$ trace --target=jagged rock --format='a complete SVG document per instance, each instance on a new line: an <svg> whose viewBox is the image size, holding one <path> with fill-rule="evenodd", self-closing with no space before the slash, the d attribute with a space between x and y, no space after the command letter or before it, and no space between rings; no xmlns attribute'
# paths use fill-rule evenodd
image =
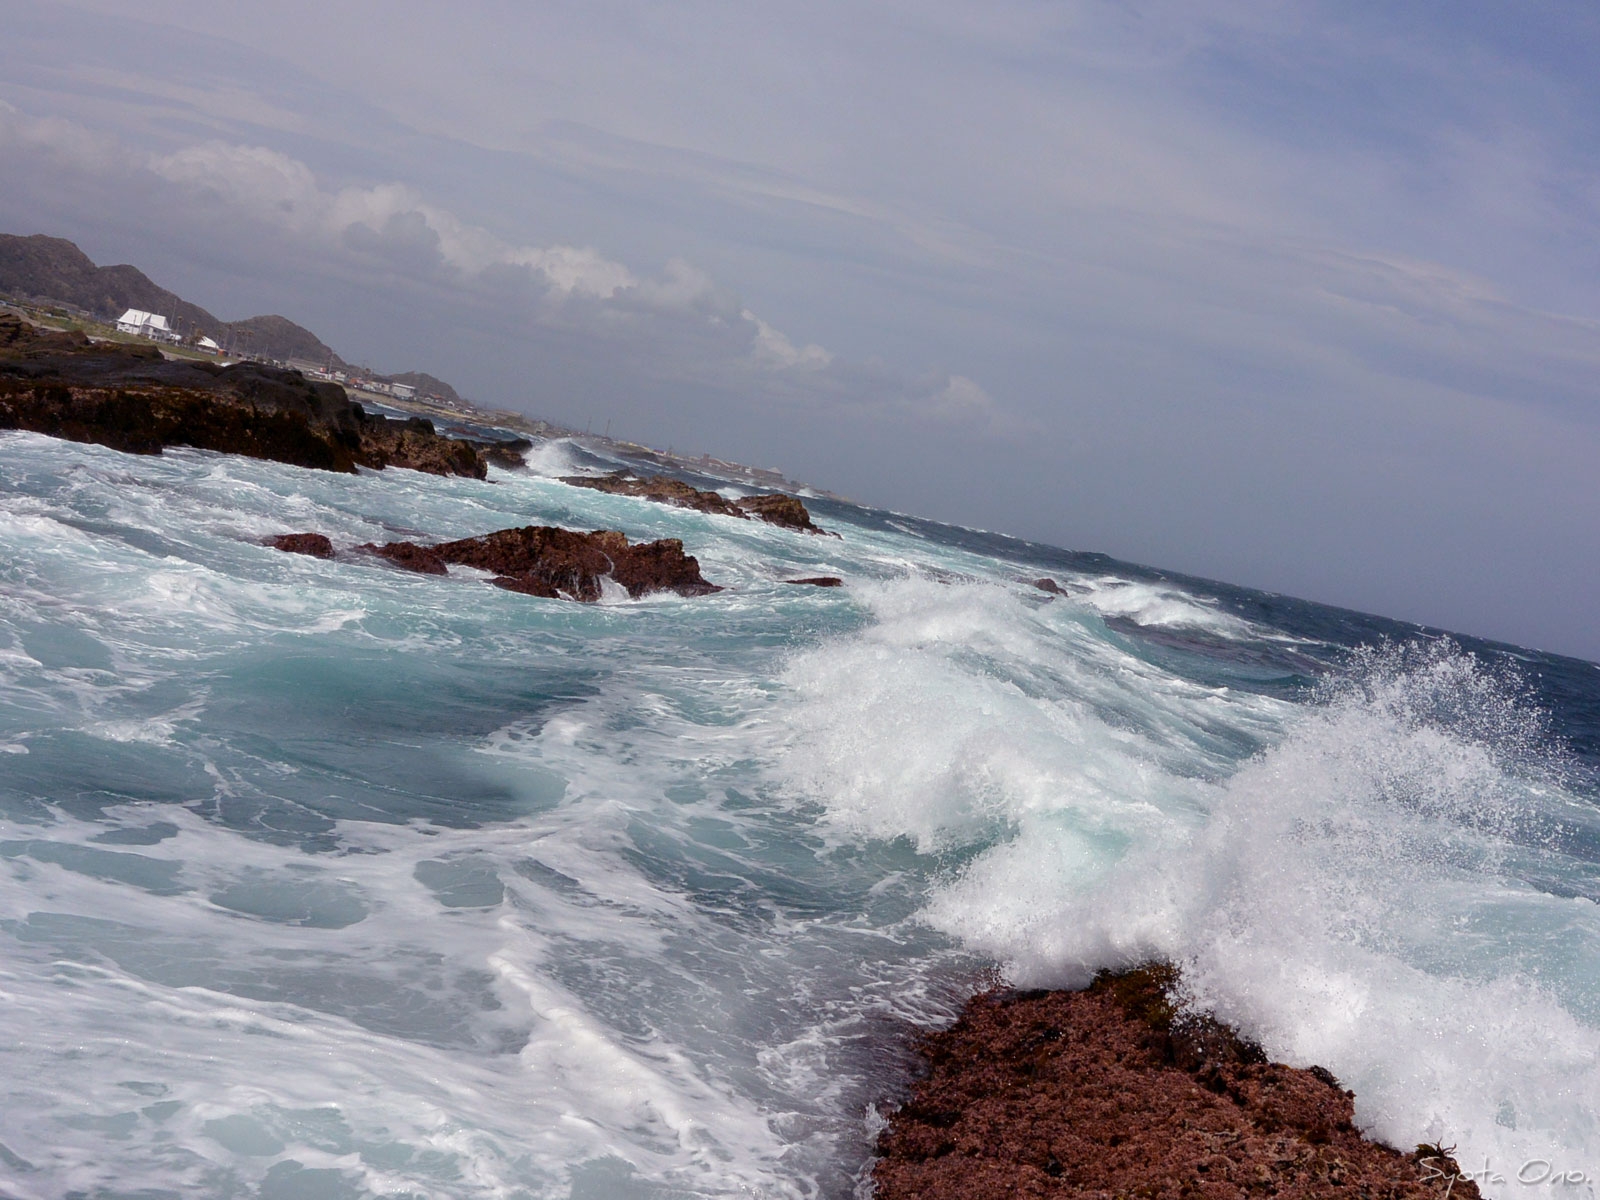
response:
<svg viewBox="0 0 1600 1200"><path fill-rule="evenodd" d="M1036 588L1056 596L1066 596L1070 594L1051 578L1045 577L1033 581L1032 585Z"/></svg>
<svg viewBox="0 0 1600 1200"><path fill-rule="evenodd" d="M477 441L470 443L484 458L489 464L508 469L519 469L526 465L526 453L533 448L533 442L529 438L519 437L505 440Z"/></svg>
<svg viewBox="0 0 1600 1200"><path fill-rule="evenodd" d="M702 578L696 558L684 554L681 540L665 539L632 546L621 532L605 530L584 533L555 527L530 526L497 531L483 536L426 546L405 541L360 547L408 569L433 574L446 574L446 564L459 564L494 573L496 586L549 599L564 595L589 603L602 597L602 580L608 576L635 598L664 589L691 597L723 590Z"/></svg>
<svg viewBox="0 0 1600 1200"><path fill-rule="evenodd" d="M387 466L407 468L440 475L458 475L483 478L487 475L484 456L474 445L465 441L438 435L429 419L415 417L403 421L370 417L361 431L363 464L380 468Z"/></svg>
<svg viewBox="0 0 1600 1200"><path fill-rule="evenodd" d="M740 499L737 503L741 509L767 522L806 533L821 534L826 532L812 523L809 512L798 498L783 493L769 493Z"/></svg>
<svg viewBox="0 0 1600 1200"><path fill-rule="evenodd" d="M826 588L834 588L842 586L843 581L840 577L824 576L783 580L785 584L804 585L809 585Z"/></svg>
<svg viewBox="0 0 1600 1200"><path fill-rule="evenodd" d="M1267 1063L1261 1051L1216 1021L1187 1017L1171 1000L1178 973L1162 965L1118 975L1105 975L1080 992L988 992L972 999L955 1025L924 1040L929 1071L880 1136L873 1176L878 1200L984 1200L996 1196L1143 1196L1152 1200L1259 1195L1295 1200L1349 1195L1401 1200L1478 1199L1478 1188L1460 1175L1447 1153L1428 1146L1409 1156L1366 1139L1353 1127L1352 1097L1325 1071Z"/></svg>
<svg viewBox="0 0 1600 1200"><path fill-rule="evenodd" d="M281 551L302 554L324 559L331 559L335 556L330 538L322 534L313 532L281 534L268 540L267 544Z"/></svg>
<svg viewBox="0 0 1600 1200"><path fill-rule="evenodd" d="M484 459L470 444L438 435L426 419L392 420L366 411L335 384L312 382L297 372L253 363L233 364L164 359L156 346L90 343L83 335L42 332L10 314L0 314L0 429L22 429L134 453L157 454L167 445L185 445L335 471L402 466L429 472L486 477Z"/></svg>
<svg viewBox="0 0 1600 1200"><path fill-rule="evenodd" d="M662 475L640 478L619 470L608 475L593 477L586 476L564 477L561 482L606 493L639 497L674 506L743 519L748 515L731 501L714 491L698 489L681 481Z"/></svg>
<svg viewBox="0 0 1600 1200"><path fill-rule="evenodd" d="M611 494L629 495L684 508L743 519L754 516L770 523L805 532L820 534L826 532L814 525L803 503L795 497L777 493L747 497L734 502L714 491L699 489L668 476L658 475L645 478L630 475L625 471L617 471L607 475L563 477L561 482Z"/></svg>

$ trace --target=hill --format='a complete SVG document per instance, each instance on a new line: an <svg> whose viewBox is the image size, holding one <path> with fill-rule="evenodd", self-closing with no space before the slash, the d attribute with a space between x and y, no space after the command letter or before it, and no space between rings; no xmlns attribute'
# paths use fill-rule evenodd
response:
<svg viewBox="0 0 1600 1200"><path fill-rule="evenodd" d="M26 236L0 234L0 293L27 300L63 304L105 321L113 321L130 307L165 315L183 335L205 334L232 352L283 361L294 360L346 370L350 365L309 330L280 315L263 315L229 323L153 282L137 268L127 264L99 267L72 241L41 234ZM457 402L461 399L450 385L426 373L410 372L391 378L416 386L418 391Z"/></svg>
<svg viewBox="0 0 1600 1200"><path fill-rule="evenodd" d="M15 297L60 302L111 321L130 307L160 313L181 323L181 328L201 330L214 338L224 323L202 308L155 284L133 265L98 267L72 241L43 235L24 237L0 234L0 291Z"/></svg>
<svg viewBox="0 0 1600 1200"><path fill-rule="evenodd" d="M463 400L449 384L427 373L411 371L390 376L391 381L414 386L419 395L435 397L459 406Z"/></svg>

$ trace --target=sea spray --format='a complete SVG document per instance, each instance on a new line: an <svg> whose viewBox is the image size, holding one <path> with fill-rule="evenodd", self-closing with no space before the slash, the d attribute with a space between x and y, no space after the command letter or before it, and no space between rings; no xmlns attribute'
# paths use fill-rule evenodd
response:
<svg viewBox="0 0 1600 1200"><path fill-rule="evenodd" d="M573 488L535 473L495 470L487 482L393 472L349 478L181 449L148 459L24 434L0 434L0 967L7 1037L0 1045L0 1152L8 1192L31 1198L68 1195L849 1196L868 1161L872 1112L904 1087L914 1027L947 1020L995 960L1021 982L1068 982L1154 952L1184 961L1197 998L1295 1060L1327 1064L1357 1090L1359 1118L1387 1138L1457 1140L1462 1156L1539 1154L1566 1170L1594 1169L1595 1028L1600 1022L1596 793L1589 758L1551 754L1552 738L1595 745L1579 716L1600 684L1562 660L1523 655L1530 689L1567 679L1559 701L1504 686L1494 647L1349 652L1402 626L830 501L815 504L835 540ZM582 605L512 595L471 577L440 579L271 551L262 537L315 527L339 544L464 537L532 522L682 539L723 594ZM551 473L613 466L559 441L537 452ZM789 588L784 578L842 576L839 589ZM1069 594L1054 598L1031 585L1046 574Z"/></svg>

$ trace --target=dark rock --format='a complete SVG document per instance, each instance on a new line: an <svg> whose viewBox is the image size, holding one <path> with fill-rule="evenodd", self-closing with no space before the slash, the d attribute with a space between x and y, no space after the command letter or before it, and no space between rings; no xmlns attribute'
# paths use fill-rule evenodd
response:
<svg viewBox="0 0 1600 1200"><path fill-rule="evenodd" d="M1052 578L1044 577L1032 582L1034 587L1056 596L1065 596L1069 594Z"/></svg>
<svg viewBox="0 0 1600 1200"><path fill-rule="evenodd" d="M601 598L603 578L610 577L635 597L666 589L689 597L722 590L702 579L696 558L684 554L681 541L671 538L632 546L621 532L601 530L587 533L552 527L528 526L425 547L407 541L362 547L403 567L431 574L446 574L446 564L457 564L495 573L497 586L531 595L553 598L563 594L589 603Z"/></svg>
<svg viewBox="0 0 1600 1200"><path fill-rule="evenodd" d="M987 992L972 999L954 1026L924 1041L929 1072L880 1136L873 1176L878 1200L966 1200L996 1196L1136 1196L1162 1198L1262 1195L1290 1200L1347 1195L1403 1200L1441 1200L1458 1169L1436 1146L1408 1155L1365 1139L1354 1129L1352 1099L1318 1073L1266 1062L1259 1049L1218 1023L1183 1012L1172 999L1177 972L1160 965L1118 975L1104 975L1080 992ZM1476 1200L1479 1190L1470 1179L1455 1178L1449 1195Z"/></svg>
<svg viewBox="0 0 1600 1200"><path fill-rule="evenodd" d="M185 445L335 471L402 466L435 473L485 477L487 465L470 444L438 435L426 420L394 420L368 413L337 385L310 381L297 372L253 363L231 365L164 359L156 347L90 343L83 335L42 332L9 314L0 314L0 429L22 429L134 453L157 454L167 445Z"/></svg>
<svg viewBox="0 0 1600 1200"><path fill-rule="evenodd" d="M471 443L489 464L512 470L519 469L526 465L526 453L533 448L533 443L530 439L521 437L512 439L483 441L475 441Z"/></svg>
<svg viewBox="0 0 1600 1200"><path fill-rule="evenodd" d="M643 479L630 475L625 471L618 471L604 476L564 477L561 481L570 485L613 494L633 496L678 507L744 519L748 516L740 507L714 491L698 489L671 477L659 475Z"/></svg>
<svg viewBox="0 0 1600 1200"><path fill-rule="evenodd" d="M329 538L319 533L306 532L279 535L268 540L267 544L281 551L308 555L323 559L332 559L334 555L333 547Z"/></svg>
<svg viewBox="0 0 1600 1200"><path fill-rule="evenodd" d="M821 534L826 532L812 523L809 512L798 498L783 493L772 493L744 498L738 501L738 506L745 511L765 521L798 531L814 534Z"/></svg>
<svg viewBox="0 0 1600 1200"><path fill-rule="evenodd" d="M399 541L380 545L371 543L362 544L359 548L384 558L407 570L434 575L448 575L446 561L432 547L424 547L409 541Z"/></svg>
<svg viewBox="0 0 1600 1200"><path fill-rule="evenodd" d="M783 580L785 584L808 585L826 588L834 588L842 586L843 581L840 577L824 576Z"/></svg>
<svg viewBox="0 0 1600 1200"><path fill-rule="evenodd" d="M734 503L715 491L699 489L668 476L658 475L642 479L621 470L604 476L562 477L562 483L613 494L634 496L679 507L743 519L753 515L765 521L801 531L820 534L825 532L813 524L804 504L795 497L777 493L744 498Z"/></svg>

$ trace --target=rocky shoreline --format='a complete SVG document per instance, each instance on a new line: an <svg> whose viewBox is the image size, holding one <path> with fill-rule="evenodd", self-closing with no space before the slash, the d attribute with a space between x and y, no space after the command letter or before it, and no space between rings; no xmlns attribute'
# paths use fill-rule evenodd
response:
<svg viewBox="0 0 1600 1200"><path fill-rule="evenodd" d="M337 472L402 467L437 474L486 478L485 446L438 434L426 418L396 420L368 412L336 385L312 382L297 372L250 362L230 365L164 358L155 346L94 343L80 333L44 332L13 315L0 312L0 429L21 429L141 454L157 454L168 445L187 445Z"/></svg>
<svg viewBox="0 0 1600 1200"><path fill-rule="evenodd" d="M1374 1200L1478 1199L1477 1185L1461 1175L1447 1148L1421 1145L1408 1155L1366 1138L1353 1126L1353 1095L1322 1067L1299 1069L1269 1062L1262 1050L1211 1018L1186 1015L1174 1001L1178 972L1162 964L1119 974L1102 973L1086 991L989 991L972 998L953 1027L923 1038L927 1072L881 1133L872 1175L877 1200L982 1200L993 1197L1141 1197L1145 1200L1346 1197Z"/></svg>

